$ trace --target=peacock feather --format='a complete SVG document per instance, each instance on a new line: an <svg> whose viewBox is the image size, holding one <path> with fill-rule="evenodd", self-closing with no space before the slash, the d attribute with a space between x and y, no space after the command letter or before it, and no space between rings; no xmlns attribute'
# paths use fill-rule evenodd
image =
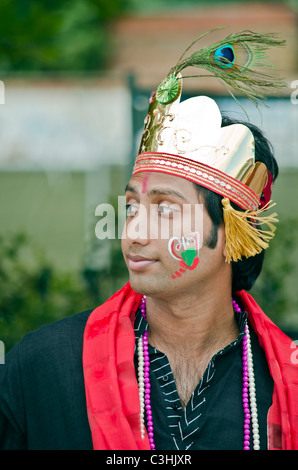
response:
<svg viewBox="0 0 298 470"><path fill-rule="evenodd" d="M232 34L210 46L202 48L185 57L191 48L201 39L210 33L221 28L217 28L201 35L192 42L184 52L177 63L169 72L166 78L156 91L156 100L164 104L173 101L179 92L179 81L181 77L181 72L188 67L195 67L203 69L211 73L211 75L195 75L185 76L182 78L199 77L216 77L233 97L236 98L230 88L247 97L256 104L265 100L265 91L271 88L278 88L286 86L285 82L276 79L268 73L257 71L255 68L267 66L268 68L272 68L271 64L267 63L266 51L271 47L281 46L285 46L285 41L280 39L274 34L262 34L249 31L244 31Z"/></svg>

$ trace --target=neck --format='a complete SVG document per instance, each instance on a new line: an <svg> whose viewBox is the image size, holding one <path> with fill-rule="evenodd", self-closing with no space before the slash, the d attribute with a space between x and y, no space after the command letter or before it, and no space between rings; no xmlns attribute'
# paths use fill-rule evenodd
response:
<svg viewBox="0 0 298 470"><path fill-rule="evenodd" d="M178 344L185 352L190 351L200 356L215 352L228 344L237 338L238 332L237 322L235 320L231 297L227 292L217 292L210 296L210 291L205 297L201 291L200 295L195 294L173 299L147 298L147 318L149 326L149 342L155 347L165 352L170 348L176 348Z"/></svg>

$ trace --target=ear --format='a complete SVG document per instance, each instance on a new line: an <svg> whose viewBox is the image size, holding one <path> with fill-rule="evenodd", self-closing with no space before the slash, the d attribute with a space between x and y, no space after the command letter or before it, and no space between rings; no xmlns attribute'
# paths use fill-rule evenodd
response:
<svg viewBox="0 0 298 470"><path fill-rule="evenodd" d="M219 226L218 231L218 242L220 245L222 250L222 254L225 259L226 259L227 255L226 246L226 240L225 227L223 223Z"/></svg>
<svg viewBox="0 0 298 470"><path fill-rule="evenodd" d="M223 255L226 261L227 258L226 243L225 245L224 243L224 245Z"/></svg>

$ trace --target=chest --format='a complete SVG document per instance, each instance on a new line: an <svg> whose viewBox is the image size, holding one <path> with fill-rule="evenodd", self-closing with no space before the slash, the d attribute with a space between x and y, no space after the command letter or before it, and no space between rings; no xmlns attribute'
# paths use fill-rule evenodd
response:
<svg viewBox="0 0 298 470"><path fill-rule="evenodd" d="M203 357L195 357L190 354L178 354L176 352L172 354L167 355L177 391L182 407L185 408L191 396L201 379L210 361L211 356L207 355Z"/></svg>
<svg viewBox="0 0 298 470"><path fill-rule="evenodd" d="M209 362L206 368L202 367L202 372L198 371L196 362L188 361L188 367L183 367L178 359L170 365L167 357L160 353L151 354L150 372L151 394L151 401L153 417L155 440L159 449L179 449L183 450L192 449L239 449L243 449L243 428L244 424L242 394L242 356L241 351L235 354L219 355L216 359ZM266 369L266 364L262 362L261 357L256 357L256 373L258 409L262 448L266 449L267 431L266 417L272 400L272 381ZM176 377L174 381L174 372Z"/></svg>

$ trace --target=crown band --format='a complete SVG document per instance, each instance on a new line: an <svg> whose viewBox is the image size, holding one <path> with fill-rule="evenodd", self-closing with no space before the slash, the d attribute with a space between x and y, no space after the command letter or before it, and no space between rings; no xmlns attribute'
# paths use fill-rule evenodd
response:
<svg viewBox="0 0 298 470"><path fill-rule="evenodd" d="M205 187L223 196L228 198L243 209L248 210L256 210L260 204L260 200L256 193L244 184L231 177L219 170L202 163L193 161L180 156L164 153L156 153L146 152L138 155L136 159L133 174L150 171L159 172L176 176L181 177L195 183Z"/></svg>

